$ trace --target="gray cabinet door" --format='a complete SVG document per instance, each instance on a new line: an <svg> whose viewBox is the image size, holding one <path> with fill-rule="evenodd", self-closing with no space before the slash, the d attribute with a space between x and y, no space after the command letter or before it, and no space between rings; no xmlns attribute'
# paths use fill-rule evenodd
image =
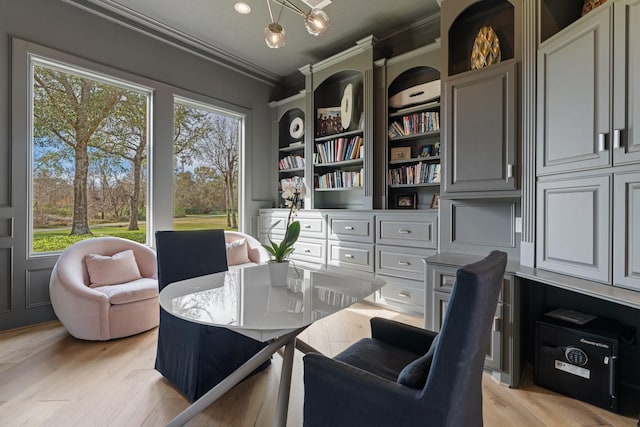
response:
<svg viewBox="0 0 640 427"><path fill-rule="evenodd" d="M640 161L640 42L640 0L625 0L614 4L614 77L613 86L614 90L613 105L613 144L614 164L622 164Z"/></svg>
<svg viewBox="0 0 640 427"><path fill-rule="evenodd" d="M592 12L570 31L549 39L538 51L538 94L537 167L538 175L605 166L610 164L609 136L610 128L610 64L611 54L610 43L611 7L607 6Z"/></svg>
<svg viewBox="0 0 640 427"><path fill-rule="evenodd" d="M449 79L445 83L445 123L444 134L446 166L442 168L444 187L444 192L511 190L516 189L515 168L517 130L516 125L516 99L517 63L510 61Z"/></svg>
<svg viewBox="0 0 640 427"><path fill-rule="evenodd" d="M610 175L596 177L539 182L537 197L537 264L539 268L602 282L610 283L610 204Z"/></svg>
<svg viewBox="0 0 640 427"><path fill-rule="evenodd" d="M614 285L633 289L640 290L640 173L614 175L614 216L613 281Z"/></svg>

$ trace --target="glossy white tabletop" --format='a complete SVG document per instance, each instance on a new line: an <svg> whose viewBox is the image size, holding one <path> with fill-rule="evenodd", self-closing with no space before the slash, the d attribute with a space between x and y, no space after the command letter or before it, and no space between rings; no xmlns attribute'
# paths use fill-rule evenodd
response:
<svg viewBox="0 0 640 427"><path fill-rule="evenodd" d="M307 266L290 268L286 286L271 286L269 276L269 268L267 264L244 267L230 267L229 271L168 284L160 293L160 304L164 310L183 319L202 324L226 327L260 341L267 341L295 329L307 326L319 319L334 313L365 298L387 283L369 274L343 269Z"/></svg>

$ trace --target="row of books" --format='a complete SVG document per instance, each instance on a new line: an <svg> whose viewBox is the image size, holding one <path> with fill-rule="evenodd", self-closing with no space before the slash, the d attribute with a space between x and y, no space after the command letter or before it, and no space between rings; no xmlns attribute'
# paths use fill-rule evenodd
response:
<svg viewBox="0 0 640 427"><path fill-rule="evenodd" d="M440 183L440 164L434 163L422 163L391 169L388 172L389 185L411 184L436 183Z"/></svg>
<svg viewBox="0 0 640 427"><path fill-rule="evenodd" d="M402 117L400 121L394 121L390 123L388 131L389 137L391 139L399 137L440 130L439 112L432 112L430 111L411 114Z"/></svg>
<svg viewBox="0 0 640 427"><path fill-rule="evenodd" d="M279 170L284 170L298 168L304 168L305 164L305 160L304 157L297 155L290 155L285 157L284 157L279 160Z"/></svg>
<svg viewBox="0 0 640 427"><path fill-rule="evenodd" d="M314 177L314 188L324 189L327 188L342 188L363 187L363 170L358 171L344 171L338 170L322 175L318 175Z"/></svg>
<svg viewBox="0 0 640 427"><path fill-rule="evenodd" d="M354 136L356 137L347 138L343 137L316 144L316 152L319 154L318 163L330 163L361 158L360 157L365 152L362 150L363 140L362 136Z"/></svg>

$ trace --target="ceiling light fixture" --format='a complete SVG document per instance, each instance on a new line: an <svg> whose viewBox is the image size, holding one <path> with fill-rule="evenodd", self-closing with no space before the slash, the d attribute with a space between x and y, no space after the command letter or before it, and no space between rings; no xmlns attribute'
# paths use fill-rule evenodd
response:
<svg viewBox="0 0 640 427"><path fill-rule="evenodd" d="M283 9L286 8L303 17L305 27L309 33L315 36L319 36L325 33L329 26L329 17L322 9L314 8L308 13L304 13L303 10L296 6L288 0L266 0L271 20L271 23L264 29L265 41L268 47L273 48L279 48L285 45L286 41L286 32L279 22ZM271 2L281 5L280 11L276 20L274 20L273 14L271 6Z"/></svg>
<svg viewBox="0 0 640 427"><path fill-rule="evenodd" d="M251 8L247 3L241 2L237 2L234 6L234 8L237 13L245 15L250 13L251 12Z"/></svg>

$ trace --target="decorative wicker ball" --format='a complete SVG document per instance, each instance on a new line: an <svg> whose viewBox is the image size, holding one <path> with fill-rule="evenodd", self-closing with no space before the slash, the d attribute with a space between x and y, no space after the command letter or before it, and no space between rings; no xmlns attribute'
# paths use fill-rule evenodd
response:
<svg viewBox="0 0 640 427"><path fill-rule="evenodd" d="M479 69L501 61L501 56L500 43L497 35L491 26L483 26L479 31L476 37L472 48L471 59L471 69Z"/></svg>
<svg viewBox="0 0 640 427"><path fill-rule="evenodd" d="M582 12L582 16L586 15L588 13L592 10L604 3L607 1L605 0L584 0L584 2Z"/></svg>

